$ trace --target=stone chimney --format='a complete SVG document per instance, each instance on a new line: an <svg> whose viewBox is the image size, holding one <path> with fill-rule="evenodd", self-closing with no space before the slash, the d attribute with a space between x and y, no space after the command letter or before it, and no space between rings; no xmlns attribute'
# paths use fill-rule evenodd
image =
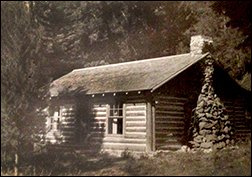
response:
<svg viewBox="0 0 252 177"><path fill-rule="evenodd" d="M211 37L204 36L200 35L194 35L196 36L191 36L190 47L190 53L193 55L203 54L209 52L211 52L213 48L212 45L213 41Z"/></svg>

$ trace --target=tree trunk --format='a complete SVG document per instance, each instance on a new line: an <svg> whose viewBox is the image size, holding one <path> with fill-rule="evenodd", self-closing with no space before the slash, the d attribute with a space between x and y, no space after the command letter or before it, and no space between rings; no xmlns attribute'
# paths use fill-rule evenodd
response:
<svg viewBox="0 0 252 177"><path fill-rule="evenodd" d="M15 156L15 160L14 171L14 175L17 176L19 175L18 166L18 154L16 151Z"/></svg>

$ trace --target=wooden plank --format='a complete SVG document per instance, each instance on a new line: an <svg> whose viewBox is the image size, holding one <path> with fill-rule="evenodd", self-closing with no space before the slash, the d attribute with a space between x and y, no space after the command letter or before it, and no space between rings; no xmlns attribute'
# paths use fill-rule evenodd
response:
<svg viewBox="0 0 252 177"><path fill-rule="evenodd" d="M169 141L171 142L167 141L160 142L162 141L158 142L157 141L157 146L170 146L177 145L182 146L183 144L183 142L178 142L180 141L174 142L176 141Z"/></svg>
<svg viewBox="0 0 252 177"><path fill-rule="evenodd" d="M179 119L182 120L180 119L184 120L184 115L178 116L164 115L156 115L156 120L160 119L160 120L164 119L169 120L175 120Z"/></svg>
<svg viewBox="0 0 252 177"><path fill-rule="evenodd" d="M168 127L172 127L168 129L178 129L178 128L175 127L181 127L179 129L184 129L184 125L186 125L184 123L180 124L182 123L174 123L170 124L166 123L167 124L156 124L156 126L159 130L159 128L162 129L167 129Z"/></svg>
<svg viewBox="0 0 252 177"><path fill-rule="evenodd" d="M144 106L126 106L126 111L145 111L146 109L146 107Z"/></svg>
<svg viewBox="0 0 252 177"><path fill-rule="evenodd" d="M235 118L235 123L237 124L244 123L245 122L245 118Z"/></svg>
<svg viewBox="0 0 252 177"><path fill-rule="evenodd" d="M175 141L182 141L183 139L183 137L181 136L163 136L159 137L156 137L157 142L159 140L161 140Z"/></svg>
<svg viewBox="0 0 252 177"><path fill-rule="evenodd" d="M126 129L126 104L123 104L123 132L125 135Z"/></svg>
<svg viewBox="0 0 252 177"><path fill-rule="evenodd" d="M152 151L156 151L156 139L155 132L155 128L156 122L155 124L156 118L155 117L156 113L156 109L155 106L152 106L152 139L153 137L152 142Z"/></svg>
<svg viewBox="0 0 252 177"><path fill-rule="evenodd" d="M146 132L146 127L126 127L126 132L137 132L135 133L140 132Z"/></svg>
<svg viewBox="0 0 252 177"><path fill-rule="evenodd" d="M144 116L126 116L126 121L136 121L134 120L139 121L145 121L146 119L146 117Z"/></svg>
<svg viewBox="0 0 252 177"><path fill-rule="evenodd" d="M94 142L92 143L97 142L98 142L102 143L104 138L104 136L92 136L94 137L90 137L89 142Z"/></svg>
<svg viewBox="0 0 252 177"><path fill-rule="evenodd" d="M251 133L251 130L247 129L245 130L236 130L236 134L239 135L239 134L243 134L247 133L247 134Z"/></svg>
<svg viewBox="0 0 252 177"><path fill-rule="evenodd" d="M134 102L133 104L138 104L146 102L146 99L133 99L135 100L131 99L127 98L129 99L125 100L125 103L128 103L126 104Z"/></svg>
<svg viewBox="0 0 252 177"><path fill-rule="evenodd" d="M106 116L106 112L92 112L92 114L97 116L98 115L102 116L100 115L105 116Z"/></svg>
<svg viewBox="0 0 252 177"><path fill-rule="evenodd" d="M126 120L126 123L129 124L139 124L137 123L141 124L145 124L146 122L146 120L145 119L141 119L139 120Z"/></svg>
<svg viewBox="0 0 252 177"><path fill-rule="evenodd" d="M184 106L185 104L186 103L178 102L172 102L166 101L168 102L162 101L157 101L156 103L157 107L159 104L159 106L163 106L168 104L169 105L173 105L176 106L174 105L179 106Z"/></svg>
<svg viewBox="0 0 252 177"><path fill-rule="evenodd" d="M145 151L146 149L146 145L144 144L135 144L119 143L103 143L102 146L102 148L106 149L119 150L123 150L127 149L135 151Z"/></svg>
<svg viewBox="0 0 252 177"><path fill-rule="evenodd" d="M126 127L146 127L146 122L145 121L137 122L138 121L134 122L132 121L129 123L130 122L126 122Z"/></svg>
<svg viewBox="0 0 252 177"><path fill-rule="evenodd" d="M126 123L130 123L139 122L146 123L146 120L144 119L126 119Z"/></svg>
<svg viewBox="0 0 252 177"><path fill-rule="evenodd" d="M140 103L126 103L126 108L131 107L136 107L134 106L146 108L146 103L144 102Z"/></svg>
<svg viewBox="0 0 252 177"><path fill-rule="evenodd" d="M159 145L158 147L157 145L157 150L176 150L181 148L181 145Z"/></svg>
<svg viewBox="0 0 252 177"><path fill-rule="evenodd" d="M133 134L128 133L124 135L125 139L129 138L142 139L146 139L146 134L135 134L137 133Z"/></svg>
<svg viewBox="0 0 252 177"><path fill-rule="evenodd" d="M91 132L90 133L91 137L105 137L105 132L93 131Z"/></svg>
<svg viewBox="0 0 252 177"><path fill-rule="evenodd" d="M106 128L102 126L97 127L99 126L95 127L90 127L91 130L104 130Z"/></svg>
<svg viewBox="0 0 252 177"><path fill-rule="evenodd" d="M92 104L92 107L95 108L105 107L106 109L106 104Z"/></svg>
<svg viewBox="0 0 252 177"><path fill-rule="evenodd" d="M64 121L75 121L76 120L75 117L65 117L63 116Z"/></svg>
<svg viewBox="0 0 252 177"><path fill-rule="evenodd" d="M125 136L128 135L146 135L146 132L127 132L126 130L125 135Z"/></svg>
<svg viewBox="0 0 252 177"><path fill-rule="evenodd" d="M98 123L102 124L106 124L106 119L92 119L94 120L90 120L90 124L98 124L96 123L100 124Z"/></svg>
<svg viewBox="0 0 252 177"><path fill-rule="evenodd" d="M126 126L126 131L129 130L129 131L138 130L146 131L146 126L141 127L135 126L137 127L133 126L135 127L131 126Z"/></svg>
<svg viewBox="0 0 252 177"><path fill-rule="evenodd" d="M138 114L137 116L131 115L133 116L128 115L127 114L126 119L146 119L146 115L139 116ZM126 115L126 114L125 113L125 115Z"/></svg>
<svg viewBox="0 0 252 177"><path fill-rule="evenodd" d="M92 107L92 111L106 112L106 107L94 107L93 109Z"/></svg>
<svg viewBox="0 0 252 177"><path fill-rule="evenodd" d="M68 121L70 122L63 122L60 124L65 125L74 125L75 123L76 122L72 122Z"/></svg>
<svg viewBox="0 0 252 177"><path fill-rule="evenodd" d="M99 121L106 122L106 117L95 117L93 118L89 121L94 122Z"/></svg>
<svg viewBox="0 0 252 177"><path fill-rule="evenodd" d="M164 132L166 131L162 131L156 130L156 137L174 137L172 136L176 137L181 136L181 137L184 136L185 131L177 130L171 130Z"/></svg>
<svg viewBox="0 0 252 177"><path fill-rule="evenodd" d="M156 109L161 110L166 110L177 111L175 110L180 111L184 111L184 106L182 105L156 105Z"/></svg>
<svg viewBox="0 0 252 177"><path fill-rule="evenodd" d="M66 139L73 139L74 137L70 135L65 135L61 138Z"/></svg>
<svg viewBox="0 0 252 177"><path fill-rule="evenodd" d="M182 131L171 130L168 132L161 132L156 130L156 134L155 132L156 136L180 136L184 134L184 132Z"/></svg>
<svg viewBox="0 0 252 177"><path fill-rule="evenodd" d="M67 113L71 114L76 112L76 109L71 109L73 110L69 109L61 109L62 114L63 113L64 113L68 114Z"/></svg>
<svg viewBox="0 0 252 177"><path fill-rule="evenodd" d="M94 114L90 114L89 116L90 118L99 117L106 117L106 114L99 114L101 115Z"/></svg>
<svg viewBox="0 0 252 177"><path fill-rule="evenodd" d="M104 124L105 126L106 122L104 121L94 121L90 122L91 124L91 126L95 126L100 124Z"/></svg>
<svg viewBox="0 0 252 177"><path fill-rule="evenodd" d="M74 135L74 132L62 132L62 135L65 136L70 136L74 137L75 133Z"/></svg>
<svg viewBox="0 0 252 177"><path fill-rule="evenodd" d="M156 113L156 114L160 114L158 113L162 114L175 115L183 115L184 113L184 111L168 111L158 110L157 108Z"/></svg>
<svg viewBox="0 0 252 177"><path fill-rule="evenodd" d="M236 137L243 137L250 136L251 132L250 130L250 132L248 131L246 132L238 132L236 133Z"/></svg>
<svg viewBox="0 0 252 177"><path fill-rule="evenodd" d="M62 127L65 128L75 128L75 123L71 124L69 123L65 123L67 124L62 124Z"/></svg>
<svg viewBox="0 0 252 177"><path fill-rule="evenodd" d="M184 127L157 127L156 125L156 130L160 129L165 130L163 129L170 130L184 130Z"/></svg>
<svg viewBox="0 0 252 177"><path fill-rule="evenodd" d="M90 132L105 132L105 129L104 128L100 128L98 129L94 127L92 128L90 128Z"/></svg>
<svg viewBox="0 0 252 177"><path fill-rule="evenodd" d="M185 122L184 121L180 121L182 120L180 119L176 120L163 120L159 121L161 120L156 121L156 124L179 124L177 123L181 124L185 124Z"/></svg>
<svg viewBox="0 0 252 177"><path fill-rule="evenodd" d="M127 117L130 116L128 117L137 116L145 116L146 115L146 111L126 111L126 115Z"/></svg>
<svg viewBox="0 0 252 177"><path fill-rule="evenodd" d="M74 117L76 115L73 113L71 114L65 113L60 114L63 116L61 117Z"/></svg>
<svg viewBox="0 0 252 177"><path fill-rule="evenodd" d="M102 130L106 128L102 125L98 125L100 124L93 126L90 127L92 131L92 129L98 130Z"/></svg>
<svg viewBox="0 0 252 177"><path fill-rule="evenodd" d="M156 95L155 98L161 100L171 100L182 101L185 102L183 101L188 101L188 99L186 98L174 97L162 95Z"/></svg>
<svg viewBox="0 0 252 177"><path fill-rule="evenodd" d="M150 102L147 102L147 106L146 110L147 108L146 114L147 112L146 119L146 148L147 152L150 152L152 149L152 142L153 144L152 140L153 142L152 135L152 114L151 110L152 112L152 107Z"/></svg>
<svg viewBox="0 0 252 177"><path fill-rule="evenodd" d="M143 116L145 115L146 111L146 110L141 111L143 110L139 111L134 110L136 111L130 111L126 110L126 115L132 114L132 115L136 114L139 115L139 114Z"/></svg>
<svg viewBox="0 0 252 177"><path fill-rule="evenodd" d="M65 127L65 126L61 128L61 131L74 131L75 127Z"/></svg>
<svg viewBox="0 0 252 177"><path fill-rule="evenodd" d="M103 142L116 143L122 143L137 144L144 144L146 143L146 139L139 139L129 138L125 139L127 138L122 138L110 137L106 136L103 140Z"/></svg>

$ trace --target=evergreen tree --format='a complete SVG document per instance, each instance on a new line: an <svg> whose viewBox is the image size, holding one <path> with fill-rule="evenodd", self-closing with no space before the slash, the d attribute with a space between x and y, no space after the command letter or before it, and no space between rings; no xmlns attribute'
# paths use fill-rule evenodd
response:
<svg viewBox="0 0 252 177"><path fill-rule="evenodd" d="M40 67L44 63L38 59L41 53L39 53L39 39L40 29L33 28L31 24L31 17L28 4L24 2L11 2L3 1L1 4L1 153L5 154L6 151L13 152L7 155L10 155L14 158L15 153L15 171L18 175L18 160L21 156L23 158L28 156L32 149L34 142L39 141L38 134L42 133L44 124L43 120L36 118L36 110L42 103L39 97L39 89L48 81L45 74L41 74Z"/></svg>
<svg viewBox="0 0 252 177"><path fill-rule="evenodd" d="M41 48L44 52L43 58L47 61L47 65L45 65L43 69L54 79L55 79L70 71L77 66L73 64L75 64L79 60L83 58L83 53L80 48L81 44L81 39L83 23L81 23L80 18L82 3L78 1L66 2L43 1L33 2L33 10L34 18L37 22L37 25L44 29L41 35Z"/></svg>
<svg viewBox="0 0 252 177"><path fill-rule="evenodd" d="M189 52L189 37L193 35L199 34L212 37L214 42L213 44L215 51L214 49L213 55L230 75L232 77L239 81L246 72L250 72L251 60L251 50L250 52L251 44L247 41L250 41L251 35L247 30L251 25L250 19L246 17L250 12L244 4L246 4L249 2L244 2L236 3L237 7L234 9L234 3L230 1L197 1L190 1L188 2L183 2L184 6L191 10L190 17L194 19L191 27L186 30L184 34L181 38L181 42L178 46L178 53ZM246 21L246 28L245 25L237 25L237 17L233 14L237 14L241 17L240 21ZM238 14L244 14L240 12L242 11L248 14L244 17ZM231 9L227 8L229 4L233 4ZM223 13L226 11L227 13Z"/></svg>

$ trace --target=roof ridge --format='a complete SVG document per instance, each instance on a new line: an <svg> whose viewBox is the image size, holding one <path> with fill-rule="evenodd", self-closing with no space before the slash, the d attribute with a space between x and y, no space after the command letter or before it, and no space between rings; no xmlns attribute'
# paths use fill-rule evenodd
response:
<svg viewBox="0 0 252 177"><path fill-rule="evenodd" d="M159 57L155 58L143 59L135 61L124 62L111 64L104 65L91 67L76 69L75 69L71 72L78 71L79 71L91 69L100 68L114 66L129 64L136 63L144 62L152 60L158 60L163 59L169 57L169 58L172 57L177 57L185 55L189 55L191 53L183 53L185 54L181 54L168 56Z"/></svg>

